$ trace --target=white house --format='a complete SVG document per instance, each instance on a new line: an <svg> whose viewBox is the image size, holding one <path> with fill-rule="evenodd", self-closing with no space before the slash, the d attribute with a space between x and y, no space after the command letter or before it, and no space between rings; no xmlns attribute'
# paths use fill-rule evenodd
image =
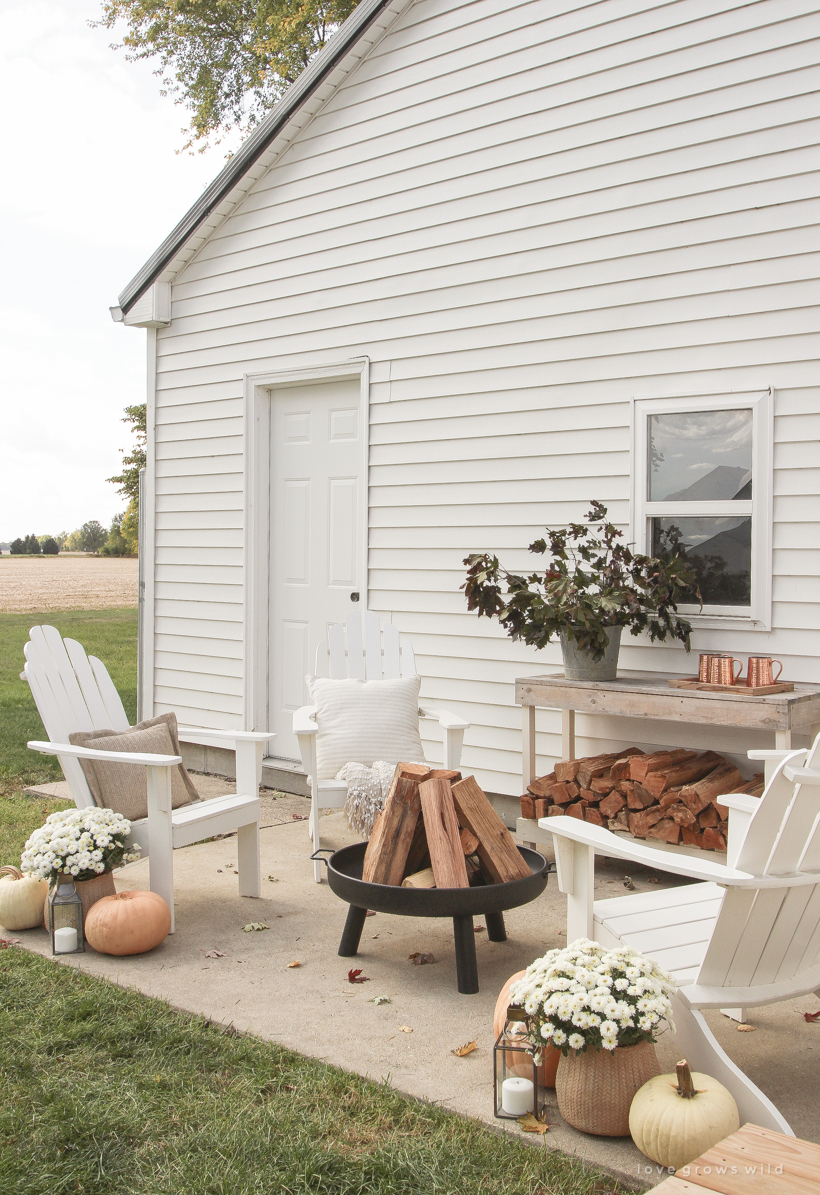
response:
<svg viewBox="0 0 820 1195"><path fill-rule="evenodd" d="M148 330L149 460L145 487L143 713L173 709L194 725L275 729L279 756L298 758L290 726L317 639L351 608L351 594L398 625L415 646L425 695L470 719L463 760L489 791L520 792L521 724L512 681L559 664L558 646L535 654L465 609L462 559L488 549L518 568L543 527L579 519L595 497L641 547L673 516L691 547L722 558L724 567L696 624L694 648L776 656L792 680L820 680L820 404L817 327L820 5L809 0L364 0L121 295L114 318ZM609 719L594 722L595 742L716 746L741 755L754 742L746 732ZM625 637L622 666L659 671L696 671L681 648ZM545 711L537 742L544 764L560 752L560 718ZM592 749L593 726L580 720L581 753Z"/></svg>

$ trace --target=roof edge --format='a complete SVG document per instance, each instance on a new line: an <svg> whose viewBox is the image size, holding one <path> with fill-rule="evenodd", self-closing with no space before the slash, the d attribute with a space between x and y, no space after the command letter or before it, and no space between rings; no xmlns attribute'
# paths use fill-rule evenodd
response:
<svg viewBox="0 0 820 1195"><path fill-rule="evenodd" d="M394 0L362 0L359 5L269 112L213 181L119 295L118 305L122 315L126 314L167 267L182 247L269 147L293 115L312 95L384 9L388 8Z"/></svg>

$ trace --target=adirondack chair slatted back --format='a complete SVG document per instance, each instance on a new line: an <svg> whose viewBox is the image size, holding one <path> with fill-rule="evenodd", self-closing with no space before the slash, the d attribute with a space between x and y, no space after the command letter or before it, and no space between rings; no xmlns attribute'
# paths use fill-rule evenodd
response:
<svg viewBox="0 0 820 1195"><path fill-rule="evenodd" d="M805 872L816 874L819 883L796 887L749 889L727 888L697 983L710 986L751 987L788 981L820 962L820 793L815 786L792 784L783 774L784 766L819 766L820 746L816 745L811 752L797 751L779 764L750 822L737 862L738 869L756 876L787 876Z"/></svg>
<svg viewBox="0 0 820 1195"><path fill-rule="evenodd" d="M118 693L103 663L95 657L87 657L81 644L71 639L63 640L56 628L45 625L31 628L29 641L24 648L26 663L24 672L50 741L67 744L71 732L111 729L121 731L128 728L129 722ZM78 760L69 757L59 757L76 803L82 807L95 804Z"/></svg>
<svg viewBox="0 0 820 1195"><path fill-rule="evenodd" d="M327 641L319 644L316 649L315 668L316 675L327 676L333 679L353 679L368 680L395 679L416 674L414 653L409 643L402 643L398 629L392 624L386 623L382 629L378 613L372 611L350 612L345 624L335 624L329 628ZM364 635L362 631L362 621L364 621Z"/></svg>

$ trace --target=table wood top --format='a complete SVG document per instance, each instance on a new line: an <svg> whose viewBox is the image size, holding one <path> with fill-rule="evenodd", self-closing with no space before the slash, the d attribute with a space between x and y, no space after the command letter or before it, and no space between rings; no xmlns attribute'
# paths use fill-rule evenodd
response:
<svg viewBox="0 0 820 1195"><path fill-rule="evenodd" d="M820 724L820 684L795 683L794 692L754 696L741 692L718 692L672 688L668 684L669 679L682 679L684 674L642 672L623 670L614 681L568 681L561 672L517 678L515 684L515 700L519 704L622 716L631 716L773 730L796 730Z"/></svg>
<svg viewBox="0 0 820 1195"><path fill-rule="evenodd" d="M759 1127L752 1124L746 1125L653 1189L649 1195L705 1195L707 1190L722 1195L820 1195L820 1145Z"/></svg>

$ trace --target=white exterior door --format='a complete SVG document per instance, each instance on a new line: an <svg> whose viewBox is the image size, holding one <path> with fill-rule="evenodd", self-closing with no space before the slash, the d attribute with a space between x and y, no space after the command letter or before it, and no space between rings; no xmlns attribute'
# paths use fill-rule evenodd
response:
<svg viewBox="0 0 820 1195"><path fill-rule="evenodd" d="M350 378L271 389L270 576L269 613L269 727L278 734L274 744L275 756L299 759L298 743L292 732L292 712L308 700L304 676L313 670L316 644L327 637L327 627L346 618L355 594L363 607L366 603L365 548L366 519L364 425L359 378Z"/></svg>

